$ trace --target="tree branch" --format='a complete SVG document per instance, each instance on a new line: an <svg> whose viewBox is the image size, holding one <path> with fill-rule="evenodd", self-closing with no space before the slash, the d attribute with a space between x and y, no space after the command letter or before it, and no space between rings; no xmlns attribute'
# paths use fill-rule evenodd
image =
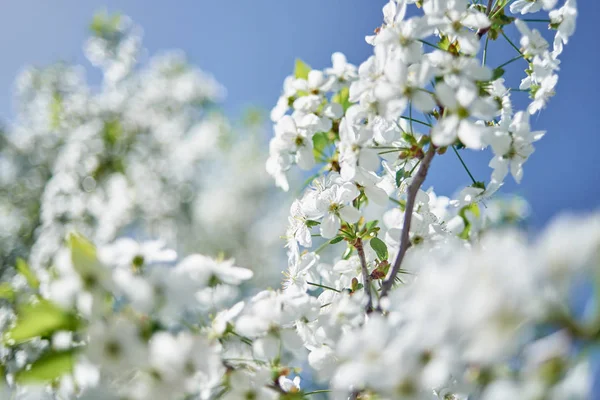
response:
<svg viewBox="0 0 600 400"><path fill-rule="evenodd" d="M492 7L494 0L488 0L488 3L486 9L486 15L488 15L489 16L491 12L492 8Z"/></svg>
<svg viewBox="0 0 600 400"><path fill-rule="evenodd" d="M367 296L368 301L366 307L366 312L369 313L373 310L373 306L371 288L371 277L367 267L367 263L364 251L362 239L359 236L354 243L354 247L356 248L361 264L361 268L363 281L363 287Z"/></svg>
<svg viewBox="0 0 600 400"><path fill-rule="evenodd" d="M406 252L410 246L409 231L416 198L417 194L427 175L430 164L436 152L435 146L431 143L421 163L416 175L408 188L406 205L405 209L403 226L400 241L400 246L398 254L394 262L392 270L388 279L383 282L382 286L381 297L385 297L392 287L396 277L399 272L402 262Z"/></svg>

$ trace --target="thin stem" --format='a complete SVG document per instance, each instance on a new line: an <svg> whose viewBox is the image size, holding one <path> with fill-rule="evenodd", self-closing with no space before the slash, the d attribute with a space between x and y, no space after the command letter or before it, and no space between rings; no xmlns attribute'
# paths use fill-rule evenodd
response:
<svg viewBox="0 0 600 400"><path fill-rule="evenodd" d="M334 291L338 293L340 293L340 291L336 289L325 285L319 284L312 282L308 282L307 280L307 284L312 286L319 287L325 289Z"/></svg>
<svg viewBox="0 0 600 400"><path fill-rule="evenodd" d="M383 152L378 152L378 155L381 155L396 152L405 151L405 149L397 148L398 149L387 150L381 151Z"/></svg>
<svg viewBox="0 0 600 400"><path fill-rule="evenodd" d="M523 55L523 54L519 48L513 43L503 31L501 31L502 36L507 40L507 41L519 54Z"/></svg>
<svg viewBox="0 0 600 400"><path fill-rule="evenodd" d="M432 95L435 95L435 93L427 89L419 87L418 87L415 89Z"/></svg>
<svg viewBox="0 0 600 400"><path fill-rule="evenodd" d="M422 39L418 39L418 41L422 43L430 46L443 51L447 51L434 44L429 42Z"/></svg>
<svg viewBox="0 0 600 400"><path fill-rule="evenodd" d="M419 164L420 164L421 160L417 161L417 162L409 172L409 176L412 176L413 173Z"/></svg>
<svg viewBox="0 0 600 400"><path fill-rule="evenodd" d="M228 361L235 362L256 363L259 363L266 364L265 362L258 360L253 359L235 358L228 358L227 359L223 359L223 361L228 362Z"/></svg>
<svg viewBox="0 0 600 400"><path fill-rule="evenodd" d="M411 149L407 147L389 146L365 146L365 148L380 150L409 150Z"/></svg>
<svg viewBox="0 0 600 400"><path fill-rule="evenodd" d="M316 148L313 148L317 153L323 157L323 160L319 160L322 162L325 160L326 160L330 157L327 155L322 151Z"/></svg>
<svg viewBox="0 0 600 400"><path fill-rule="evenodd" d="M237 337L243 342L248 345L252 346L253 343L252 340L244 336L240 335L237 333L232 331L231 334Z"/></svg>
<svg viewBox="0 0 600 400"><path fill-rule="evenodd" d="M394 120L394 122L398 128L403 132L401 133L406 133L399 123L397 122L399 121Z"/></svg>
<svg viewBox="0 0 600 400"><path fill-rule="evenodd" d="M484 47L482 59L482 66L485 66L487 58L487 52L489 40L489 36L490 35L486 36L485 46Z"/></svg>
<svg viewBox="0 0 600 400"><path fill-rule="evenodd" d="M378 291L377 293L377 288L373 288L373 281L372 283L371 281L372 285L371 287L372 291L377 299L377 300L379 304L380 298Z"/></svg>
<svg viewBox="0 0 600 400"><path fill-rule="evenodd" d="M529 18L525 18L520 20L530 22L538 22L551 23L551 20L549 19L541 19Z"/></svg>
<svg viewBox="0 0 600 400"><path fill-rule="evenodd" d="M410 101L409 104L409 114L410 134L414 136L413 124L412 111L412 101Z"/></svg>
<svg viewBox="0 0 600 400"><path fill-rule="evenodd" d="M302 192L311 182L321 174L323 170L321 169L320 171L312 175L304 181L304 182L301 186L301 188L298 193L298 197L301 193L302 195Z"/></svg>
<svg viewBox="0 0 600 400"><path fill-rule="evenodd" d="M502 64L495 69L498 69L503 68L505 66L511 63L524 57L522 54Z"/></svg>
<svg viewBox="0 0 600 400"><path fill-rule="evenodd" d="M372 296L371 291L371 277L367 267L367 263L364 251L362 239L358 237L354 243L354 247L356 248L361 264L361 268L363 281L363 288L367 296L366 312L369 313L373 310Z"/></svg>
<svg viewBox="0 0 600 400"><path fill-rule="evenodd" d="M476 181L475 179L466 165L466 164L456 149L454 145L452 145L452 148L454 152L457 156L461 163L464 168L475 185Z"/></svg>
<svg viewBox="0 0 600 400"><path fill-rule="evenodd" d="M420 120L414 119L410 117L402 116L400 116L400 118L411 121L412 122L418 123L426 126L431 127L431 124L425 122Z"/></svg>
<svg viewBox="0 0 600 400"><path fill-rule="evenodd" d="M404 219L400 242L400 246L398 254L396 258L389 278L384 281L382 285L381 298L385 297L391 288L400 269L404 256L410 245L409 234L413 211L417 194L427 175L429 167L436 152L435 146L431 143L420 165L419 170L408 188L406 205L404 215Z"/></svg>
<svg viewBox="0 0 600 400"><path fill-rule="evenodd" d="M304 397L305 396L316 394L323 393L328 393L332 391L330 390L322 389L324 390L317 390L309 392L303 393Z"/></svg>
<svg viewBox="0 0 600 400"><path fill-rule="evenodd" d="M397 205L401 207L404 205L399 201L398 200L391 197L389 197L389 200L396 204Z"/></svg>
<svg viewBox="0 0 600 400"><path fill-rule="evenodd" d="M501 6L499 3L497 9L494 11L490 17L491 20L493 20L500 11L501 11L513 0L510 0L506 1L502 1L502 2Z"/></svg>
<svg viewBox="0 0 600 400"><path fill-rule="evenodd" d="M327 240L317 248L317 249L313 252L317 254L324 250L330 243L330 242L331 241Z"/></svg>
<svg viewBox="0 0 600 400"><path fill-rule="evenodd" d="M339 231L347 235L348 236L353 236L354 234L353 232L345 230L341 228L340 227Z"/></svg>

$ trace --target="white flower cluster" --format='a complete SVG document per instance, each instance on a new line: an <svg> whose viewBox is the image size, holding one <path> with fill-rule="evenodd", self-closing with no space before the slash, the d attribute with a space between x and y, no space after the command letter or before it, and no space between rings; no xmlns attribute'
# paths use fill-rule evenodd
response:
<svg viewBox="0 0 600 400"><path fill-rule="evenodd" d="M577 318L570 302L576 285L597 275L600 256L600 215L590 217L565 217L555 222L531 245L521 232L510 228L488 232L478 243L469 245L459 242L416 246L405 259L404 282L381 301L381 309L365 314L366 296L360 285L361 256L356 254L327 265L315 253L305 253L289 270L282 291L267 290L232 306L239 284L253 277L250 270L234 266L232 262L193 254L178 261L175 253L156 242L137 243L125 238L97 250L78 234L69 236L69 252L58 258L57 277L42 284L24 267L19 268L26 282L13 281L15 314L3 309L3 367L15 398L149 399L180 398L217 399L301 399L326 390L331 398L433 399L500 398L533 399L586 399L590 382L587 359L579 356L582 344L593 343L600 334L600 317ZM317 382L331 382L328 390L301 389L300 367L310 367ZM376 280L377 251L363 249L372 277ZM52 377L53 386L26 386Z"/></svg>
<svg viewBox="0 0 600 400"><path fill-rule="evenodd" d="M482 2L393 0L384 6L384 24L366 41L374 46L374 54L357 68L338 52L332 56L333 66L319 72L298 59L294 75L286 78L283 92L271 115L275 127L266 168L281 188L288 190L286 173L295 162L301 169L315 171L318 177L292 206L287 235L291 261L299 259L300 247L312 247L311 228L320 225L320 236L329 239L336 237L353 241L354 223L374 215L368 209L373 205L384 207L391 202L399 204L382 219L392 232L386 243L403 256L398 229L410 230L411 240L454 238L457 234L464 239L477 231L469 219L480 201L490 196L500 188L509 172L518 183L523 177L523 165L534 150L533 143L542 138L544 131L532 131L528 116L541 110L554 92L560 55L574 28L576 14L575 1L566 1L559 9L556 1L491 1L487 6ZM452 199L438 198L432 190L424 192L421 187L434 156L449 150L458 156L473 182ZM494 169L488 182L476 181L459 154L464 149L481 150L490 147L493 155L489 165ZM525 21L504 14L509 10L514 13L549 11L546 21L557 32L553 50L538 30L529 28ZM515 51L515 57L495 68L486 65L490 41L505 40ZM513 62L523 62L526 74L517 89L507 88L503 69ZM525 110L515 110L511 96L515 90L529 92L531 100ZM514 44L507 33L513 24L520 35L520 47ZM422 16L411 12L412 2L422 8Z"/></svg>
<svg viewBox="0 0 600 400"><path fill-rule="evenodd" d="M270 116L276 124L266 168L281 188L288 191L287 171L295 164L316 174L290 209L287 232L288 264L281 290L260 290L239 302L240 286L254 274L228 260L196 254L180 259L160 241L140 243L127 238L115 240L90 229L99 248L74 233L53 254L51 267L32 269L22 260L17 263L18 275L0 286L2 343L0 357L10 394L17 399L253 399L308 400L324 395L332 399L490 400L587 399L590 393L589 351L600 338L600 316L597 305L600 264L600 215L560 218L534 240L513 225L528 213L527 205L517 200L502 204L489 199L510 171L518 182L523 175L523 164L544 132L532 131L528 115L539 111L553 93L559 56L574 29L575 1L542 1L392 0L384 8L384 25L366 40L374 46L374 54L357 69L340 53L332 55L333 67L318 72L299 60ZM475 181L450 198L422 188L435 159L450 151L459 157L464 148L477 150L491 146L493 175L488 183ZM515 110L502 76L506 64L527 61L527 75L521 85L532 99L525 110ZM129 49L117 50L111 40L93 46L98 61L106 54L117 55L114 62L96 61L109 71L114 88L127 81L128 64L118 61ZM505 14L549 12L547 22L557 32L553 52L539 32ZM518 54L495 69L486 66L489 41L506 40ZM513 21L522 37L518 48L508 34ZM84 133L73 146L87 147L96 135ZM105 148L85 151L103 157ZM172 150L169 140L155 142ZM161 93L177 82L167 81ZM152 190L170 190L167 183ZM181 174L191 174L184 163Z"/></svg>
<svg viewBox="0 0 600 400"><path fill-rule="evenodd" d="M553 382L542 382L525 369L511 366L532 346L554 340L514 332L524 325L532 332L552 317L558 304L564 307L577 280L550 280L553 262L539 263L542 251L524 248L518 235L492 229L518 218L524 209L502 211L494 206L484 211L477 205L500 188L509 172L518 183L523 177L523 164L534 151L533 143L543 137L545 131L532 131L528 117L540 111L554 93L560 56L574 29L577 12L575 1L484 1L391 0L384 8L384 24L365 40L374 46L374 54L356 69L340 52L332 56L333 66L320 72L297 60L295 73L285 79L283 92L271 115L276 127L266 167L278 186L287 191L286 173L294 163L317 176L291 207L286 237L290 264L285 285L286 291L324 288L323 314L338 307L340 300L331 299L349 293L358 307L341 319L326 314L325 321L335 320L333 331L317 323L306 341L310 365L331 382L331 391L352 398L429 398L433 392L442 398L470 396L496 398L583 398L585 379L579 380L568 396L559 382L571 368L581 376L581 369L571 365L572 339L561 350L561 371ZM474 182L451 198L421 189L434 159L448 151L456 154ZM480 150L491 147L493 172L488 183L475 180L460 156L462 149ZM489 67L488 54L495 40L505 41L516 53L500 66ZM507 65L523 62L526 76L512 88L503 77ZM319 252L342 241L346 243L344 254L329 265L319 261ZM528 27L528 22L545 22L556 32L553 50L540 31ZM511 94L528 91L531 100L524 110L515 110ZM598 245L596 232L584 252L590 261L597 257ZM520 14L548 11L547 18L518 19ZM585 263L575 263L587 277L595 274ZM328 240L311 253L315 235ZM515 25L520 47L512 41L510 27ZM568 308L561 313L562 323L571 320ZM561 286L560 297L544 297ZM487 376L474 379L470 374L475 370ZM506 287L487 287L500 281L506 281ZM502 368L512 368L512 374L499 373ZM503 252L520 258L507 260ZM598 231L595 219L589 230ZM338 330L345 320L349 327Z"/></svg>
<svg viewBox="0 0 600 400"><path fill-rule="evenodd" d="M566 1L562 7L555 9L556 1L517 1L511 4L510 11L523 13L550 10L548 24L557 31L553 51L538 29L530 29L525 21L504 15L509 1L494 1L486 7L483 2L426 0L422 1L399 0L389 2L384 8L384 24L366 40L374 46L374 54L357 68L347 62L343 54L336 53L332 56L333 66L322 71L312 69L299 61L294 75L285 79L283 92L270 117L275 123L275 135L271 142L267 169L284 191L289 188L284 174L294 163L304 170L311 170L317 161L326 164L325 169L339 171L343 179L370 186L379 183L376 176L381 165L378 154L398 168L419 155L423 145L430 140L436 147L443 148L453 145L478 150L491 146L494 156L489 165L495 169L490 184L493 189L499 187L510 169L516 181L522 178L522 165L533 151L532 143L540 139L544 132L531 132L528 115L540 111L554 93L559 63L558 57L574 31L576 13L575 0ZM506 40L515 49L515 57L500 66L493 68L486 64L489 41ZM507 88L503 79L504 67L513 62L527 62L526 75L516 89ZM532 100L526 110L514 112L510 94L515 90L529 92ZM520 48L504 32L514 22L520 34ZM410 2L422 6L423 14L407 18ZM424 126L427 132L424 138L418 130ZM475 58L483 51L483 61ZM418 115L427 120L417 120Z"/></svg>
<svg viewBox="0 0 600 400"><path fill-rule="evenodd" d="M415 277L390 294L383 307L387 315L371 314L361 327L346 334L336 344L335 353L339 363L331 381L333 388L342 393L339 398L343 398L349 389L373 391L387 398L433 399L432 392L441 398L451 393L457 398L497 399L502 398L529 399L588 399L590 377L586 360L573 355L580 340L594 340L582 333L590 326L597 335L598 321L582 323L586 328L580 331L571 327L569 302L572 290L579 279L597 274L600 251L600 219L596 215L593 219L568 218L558 221L545 232L537 243L528 246L524 234L511 230L487 234L474 248L440 246L416 252L406 259L406 266ZM572 231L575 226L581 227L581 231L571 236L564 236L564 228Z"/></svg>
<svg viewBox="0 0 600 400"><path fill-rule="evenodd" d="M270 223L278 208L268 199L271 182L263 167L261 137L255 132L237 140L235 129L215 108L225 91L212 77L188 64L182 54L170 53L150 59L149 65L137 65L141 52L141 31L127 17L98 14L91 26L93 35L86 44L85 50L91 62L102 69L103 79L98 89L89 87L81 69L61 64L41 69L29 68L20 75L17 84L18 119L0 137L0 214L5 222L0 228L0 261L4 269L13 264L16 256L28 258L33 268L41 270L52 265L54 256L60 248L67 232L77 230L98 244L106 244L123 234L162 238L179 250L217 253L222 251L235 256L243 254L253 263L270 263L262 253L275 247L273 241L265 240L264 229L247 227L261 214ZM231 202L239 198L252 199L242 211ZM241 127L250 133L257 127ZM237 141L235 147L227 143ZM220 186L214 189L216 179Z"/></svg>
<svg viewBox="0 0 600 400"><path fill-rule="evenodd" d="M5 350L3 362L8 383L20 383L54 374L58 377L68 368L72 374L64 376L53 389L41 387L35 393L36 399L74 398L85 392L84 398L105 398L154 399L175 398L186 393L212 393L219 388L226 369L220 358L222 347L212 336L200 331L200 327L210 322L208 314L231 304L238 294L238 285L252 277L252 271L235 266L232 260L217 260L196 254L177 261L175 252L155 242L138 244L130 239L123 239L97 250L80 235L73 234L68 238L69 250L56 259L56 277L48 282L39 282L31 270L28 281L29 288L23 288L13 299L26 305L16 305L16 315L7 317L3 339L6 346L17 346L18 350L9 359ZM50 363L55 370L44 371L45 363ZM29 342L36 335L42 336L41 340ZM22 368L31 362L31 368Z"/></svg>

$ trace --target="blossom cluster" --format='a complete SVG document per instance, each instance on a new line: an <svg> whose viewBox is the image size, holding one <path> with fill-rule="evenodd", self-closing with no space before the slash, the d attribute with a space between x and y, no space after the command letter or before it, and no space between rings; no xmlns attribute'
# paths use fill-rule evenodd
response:
<svg viewBox="0 0 600 400"><path fill-rule="evenodd" d="M283 92L271 114L275 127L275 136L271 142L267 169L281 188L288 190L285 173L293 163L306 170L312 169L316 161L330 162L326 170L340 171L344 180L373 186L369 173L377 173L381 163L377 154L390 163L400 157L404 163L418 157L424 141L442 149L452 145L478 150L491 146L494 156L490 164L494 169L489 187L498 188L510 170L516 181L521 181L523 164L533 151L532 143L543 137L544 131L531 131L528 116L542 110L553 95L558 78L559 56L574 31L577 12L575 0L567 1L559 8L555 8L557 1L515 1L494 1L486 6L482 2L454 1L417 1L404 0L389 2L384 8L384 24L365 40L374 46L374 54L358 67L349 64L342 53L332 55L332 67L322 71L313 69L299 61L294 75L285 79ZM550 10L547 21L556 32L552 50L540 31L530 28L525 20L505 15L508 9L518 15L542 10ZM488 45L495 40L507 40L514 49L516 56L495 69L486 64ZM522 81L512 89L502 77L506 66L514 62L522 62L526 67ZM511 94L516 91L527 91L532 99L525 110L514 110ZM513 23L518 29L520 47L516 45L505 32ZM421 6L424 14L408 17L411 2ZM421 114L426 121L416 120ZM326 153L334 146L333 154ZM419 130L424 127L425 137ZM482 52L482 60L476 58Z"/></svg>
<svg viewBox="0 0 600 400"><path fill-rule="evenodd" d="M350 295L355 308L343 317L326 315L325 320L335 320L333 332L317 323L307 344L309 365L330 382L330 392L343 398L430 398L432 392L441 398L586 398L586 368L573 361L573 336L568 327L573 321L567 305L578 279L554 280L554 261L541 262L543 251L523 247L521 234L497 230L500 218L479 205L501 187L509 172L517 183L523 178L523 165L534 150L533 144L546 133L532 129L529 116L540 112L553 95L558 80L559 58L574 31L577 12L575 1L439 1L391 0L383 8L384 22L366 41L373 46L373 55L356 68L340 53L333 54L331 67L317 71L298 59L294 73L285 79L283 92L271 114L275 130L266 167L278 186L288 191L286 173L294 165L315 175L291 208L286 236L289 260L285 289L324 288L323 313L338 311L337 293ZM450 152L456 154L474 182L450 198L422 188L435 159ZM544 350L558 340L561 356L559 373L547 382L536 375L541 365L530 366L526 356L530 346ZM490 148L492 174L487 181L476 181L459 153ZM592 277L597 266L597 236L582 253L587 257L572 275ZM492 67L489 55L496 41L503 41L516 53L505 62ZM552 46L533 25L542 22L555 32ZM521 81L511 82L507 70L522 63ZM547 324L560 333L550 337L537 332ZM530 100L521 110L522 99L513 99L528 92ZM314 251L315 235L326 240ZM545 295L560 290L560 295L546 299ZM554 312L559 305L564 309L557 318ZM495 287L502 280L508 287ZM505 259L512 252L517 259ZM330 262L322 254L335 257Z"/></svg>
<svg viewBox="0 0 600 400"><path fill-rule="evenodd" d="M218 387L226 370L220 358L222 346L205 332L200 333L200 326L210 324L209 313L231 304L238 294L238 285L252 277L252 271L235 266L232 260L219 260L197 254L178 260L175 252L156 242L136 243L126 237L98 250L80 235L71 234L68 239L69 248L56 257L56 277L47 282L40 281L24 262L18 269L23 274L13 281L14 293L9 297L15 306L16 314L4 311L2 323L5 329L3 338L5 345L16 350L3 363L8 383L19 384L55 377L59 378L53 388L42 386L17 390L16 394L40 399L73 398L84 392L83 398L103 398L155 399L174 398L189 393L210 393ZM220 331L216 319L214 331Z"/></svg>
<svg viewBox="0 0 600 400"><path fill-rule="evenodd" d="M288 271L282 290L264 290L246 300L235 302L239 284L253 277L250 270L235 266L232 260L219 260L197 254L178 259L176 253L156 242L137 243L127 238L97 249L80 235L70 234L67 249L57 257L58 276L45 284L25 265L19 265L20 274L1 293L15 305L15 314L3 308L3 368L16 398L147 399L182 398L217 399L303 399L327 391L330 398L439 399L466 399L468 395L487 400L506 398L531 399L587 399L590 374L582 346L594 343L600 334L600 321L597 312L578 314L571 297L581 284L597 277L600 254L600 216L566 217L557 220L533 242L511 226L490 231L472 246L458 241L414 247L405 260L402 282L381 304L380 312L365 313L366 296L358 281L361 268L360 254L340 259L331 265L314 253L306 253ZM302 368L310 368L315 382L330 382L329 389L311 390L304 387ZM371 248L363 249L368 265L376 265L380 256Z"/></svg>
<svg viewBox="0 0 600 400"><path fill-rule="evenodd" d="M349 239L356 229L351 227L363 218L372 219L371 206L387 207L391 202L399 206L386 213L382 221L392 233L385 243L396 253L399 247L397 229L410 228L411 241L427 239L444 240L457 236L472 237L470 215L480 213L476 203L491 196L501 187L509 172L518 183L523 177L523 165L534 150L533 143L541 139L546 132L532 130L529 116L542 110L554 92L558 77L559 57L573 32L577 13L575 0L565 1L560 8L556 1L492 1L486 6L483 2L398 0L388 2L383 9L385 23L366 39L373 47L373 55L356 68L340 52L332 55L332 67L319 71L298 60L294 74L286 78L282 95L271 113L275 134L270 143L270 156L265 166L279 187L288 190L286 172L296 163L300 169L314 171L316 178L291 208L287 235L290 260L298 259L301 247L312 248L312 228L319 226L321 237ZM421 189L434 156L444 154L451 149L460 159L474 183L449 199ZM493 171L488 181L476 181L459 154L466 149L479 151L490 147L493 155L489 164ZM498 67L489 67L487 60L493 41L507 41L516 55ZM548 19L530 19L535 22L544 21L556 32L552 49L540 31L529 27L523 15L548 10ZM503 78L507 65L522 62L525 73L520 82L511 85ZM512 93L529 92L530 100L524 109L516 109ZM511 26L519 37L517 46L509 36ZM423 14L413 15L417 5Z"/></svg>
<svg viewBox="0 0 600 400"><path fill-rule="evenodd" d="M16 84L17 119L0 135L0 212L3 222L0 228L0 262L3 269L10 270L17 257L27 258L34 269L42 271L52 265L55 254L62 248L65 235L75 229L97 244L107 244L125 233L143 238L159 237L178 250L247 257L253 265L275 263L262 254L276 247L277 240L265 239L264 226L247 227L261 214L264 224L275 224L277 197L273 195L268 175L264 171L259 125L236 126L222 115L218 108L226 90L208 74L190 65L180 52L171 52L150 58L148 63L138 63L144 54L141 42L141 29L125 16L100 13L93 19L91 36L85 45L85 55L103 74L98 89L87 82L82 67L59 64L43 68L28 68L21 73ZM231 202L239 198L254 199L242 211ZM274 282L272 274L263 273L264 280ZM245 130L243 137L235 132Z"/></svg>
<svg viewBox="0 0 600 400"><path fill-rule="evenodd" d="M19 259L14 278L1 285L2 308L0 356L9 393L17 398L62 399L312 399L322 395L332 399L492 400L587 399L592 381L589 353L600 337L600 316L597 303L600 260L600 214L560 217L534 240L515 225L529 212L521 200L504 203L491 199L510 171L517 182L523 178L523 165L545 132L532 130L529 117L543 109L554 92L560 56L575 28L576 1L538 0L391 0L383 7L384 23L367 40L374 54L356 68L339 52L332 56L332 67L319 71L298 60L293 75L285 79L283 93L270 114L275 126L265 167L280 188L289 191L288 172L294 165L313 174L291 206L285 234L288 262L281 288L246 292L240 287L254 276L246 257L238 258L243 268L230 259L195 254L181 258L160 241L138 242L114 232L103 238L101 229L67 224L54 237L68 237L51 252L51 263L41 263L33 251L28 263ZM449 198L423 186L438 157L454 153L466 167L461 152L491 148L493 172L488 182L476 181ZM114 35L91 44L92 59L107 70L107 87L118 87L131 67L126 58L138 42L124 40L122 50L111 45ZM499 39L516 51L504 64L490 68L487 55ZM152 191L172 190L193 174L184 163L179 175L169 175ZM526 72L514 86L505 79L505 67L522 63ZM552 49L542 33L527 24L544 21L556 32ZM511 95L527 91L531 100L520 110ZM141 102L159 115L175 106L171 105ZM164 138L153 143L171 155L173 142ZM72 146L87 147L94 135L84 133ZM178 81L166 81L157 95L161 96ZM169 115L161 119L169 128L178 120ZM85 150L103 157L106 149ZM86 160L78 160L70 168L80 169ZM176 67L165 79L182 72ZM103 203L116 213L121 208ZM149 206L144 199L135 207Z"/></svg>

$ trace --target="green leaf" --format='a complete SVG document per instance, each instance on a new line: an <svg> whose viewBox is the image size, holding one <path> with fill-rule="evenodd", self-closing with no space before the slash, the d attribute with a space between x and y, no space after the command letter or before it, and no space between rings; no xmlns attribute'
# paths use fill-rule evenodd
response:
<svg viewBox="0 0 600 400"><path fill-rule="evenodd" d="M17 258L16 263L16 268L19 273L25 278L29 286L33 289L38 289L40 284L39 280L33 271L31 270L26 261L20 258Z"/></svg>
<svg viewBox="0 0 600 400"><path fill-rule="evenodd" d="M99 12L94 15L90 24L89 28L95 35L100 36L102 35L103 25L104 27L104 22L106 14L105 13L101 13Z"/></svg>
<svg viewBox="0 0 600 400"><path fill-rule="evenodd" d="M6 300L13 301L15 297L15 292L11 284L7 282L4 282L0 284L0 299L4 299Z"/></svg>
<svg viewBox="0 0 600 400"><path fill-rule="evenodd" d="M4 336L5 343L14 344L22 343L37 337L46 337L60 330L75 331L80 325L78 317L74 314L63 309L45 299L40 299L39 301L21 306L17 310L17 319L15 324Z"/></svg>
<svg viewBox="0 0 600 400"><path fill-rule="evenodd" d="M102 12L98 12L93 16L92 21L89 27L92 33L96 36L100 37L104 37L110 35L114 33L118 30L121 19L121 15L117 13L110 15L105 11L100 11Z"/></svg>
<svg viewBox="0 0 600 400"><path fill-rule="evenodd" d="M379 221L378 220L374 220L369 222L365 225L365 227L366 231L370 231L372 228L376 227Z"/></svg>
<svg viewBox="0 0 600 400"><path fill-rule="evenodd" d="M447 51L454 55L458 55L460 51L460 46L457 40L451 41L453 42L450 41L448 36L444 35L438 43L438 47L439 47L443 50Z"/></svg>
<svg viewBox="0 0 600 400"><path fill-rule="evenodd" d="M491 20L491 25L490 29L487 34L491 40L495 40L499 37L503 30L504 26L511 24L515 19L514 17L506 16L505 13L504 8L499 8L499 11L496 12Z"/></svg>
<svg viewBox="0 0 600 400"><path fill-rule="evenodd" d="M438 45L442 50L448 50L449 47L451 43L448 37L446 36L441 36L443 37L439 40Z"/></svg>
<svg viewBox="0 0 600 400"><path fill-rule="evenodd" d="M471 186L475 188L479 188L485 190L486 188L485 182L481 181L476 181L476 182L471 185Z"/></svg>
<svg viewBox="0 0 600 400"><path fill-rule="evenodd" d="M308 79L308 75L312 68L307 64L300 59L296 59L294 72L294 76L299 79L303 79L307 80Z"/></svg>
<svg viewBox="0 0 600 400"><path fill-rule="evenodd" d="M504 75L505 71L505 70L501 68L497 68L492 71L493 75L492 76L491 81L494 81L498 79Z"/></svg>
<svg viewBox="0 0 600 400"><path fill-rule="evenodd" d="M115 119L110 121L105 122L104 127L104 139L107 143L111 145L115 145L123 134L123 129L121 123L118 119Z"/></svg>
<svg viewBox="0 0 600 400"><path fill-rule="evenodd" d="M101 268L100 264L97 258L95 246L84 237L82 235L75 233L71 233L67 239L68 245L71 251L71 257L74 268L82 277L87 276L91 270Z"/></svg>
<svg viewBox="0 0 600 400"><path fill-rule="evenodd" d="M67 240L71 253L72 261L75 268L78 268L80 264L93 263L97 263L96 249L94 245L88 240L83 236L77 233L70 233Z"/></svg>
<svg viewBox="0 0 600 400"><path fill-rule="evenodd" d="M314 156L318 161L322 156L324 152L325 148L329 145L329 141L327 137L327 133L323 132L319 132L319 133L314 134L312 139L313 143L313 152Z"/></svg>
<svg viewBox="0 0 600 400"><path fill-rule="evenodd" d="M321 224L320 223L319 221L310 220L306 220L306 226L310 228Z"/></svg>
<svg viewBox="0 0 600 400"><path fill-rule="evenodd" d="M347 260L351 255L353 251L354 247L349 245L346 249L342 257L345 260Z"/></svg>
<svg viewBox="0 0 600 400"><path fill-rule="evenodd" d="M401 185L402 179L403 181L406 175L406 172L403 167L396 172L395 180L396 184L396 186L399 188Z"/></svg>
<svg viewBox="0 0 600 400"><path fill-rule="evenodd" d="M83 282L84 286L87 290L106 289L107 282L111 280L111 273L98 259L96 253L96 249L94 245L81 235L76 233L71 233L67 239L71 254L72 263L76 272L78 272Z"/></svg>
<svg viewBox="0 0 600 400"><path fill-rule="evenodd" d="M16 381L21 384L26 383L49 383L64 375L72 373L75 362L75 357L76 353L72 350L66 351L51 351L32 363L30 368L19 371L15 374Z"/></svg>
<svg viewBox="0 0 600 400"><path fill-rule="evenodd" d="M387 260L388 256L388 250L386 244L380 239L376 237L370 239L370 246L376 253L380 261Z"/></svg>
<svg viewBox="0 0 600 400"><path fill-rule="evenodd" d="M460 210L458 214L462 218L465 225L462 232L458 236L463 239L469 239L472 227L472 223L467 214L467 212L471 213L474 217L479 218L480 214L480 210L477 203L472 203L466 206L465 206Z"/></svg>
<svg viewBox="0 0 600 400"><path fill-rule="evenodd" d="M414 136L408 133L404 132L401 137L412 145L416 145L417 143L417 141L414 137Z"/></svg>
<svg viewBox="0 0 600 400"><path fill-rule="evenodd" d="M349 101L349 88L347 87L343 87L338 93L333 96L332 101L341 105L342 105L344 112L353 104Z"/></svg>
<svg viewBox="0 0 600 400"><path fill-rule="evenodd" d="M344 239L343 238L342 236L338 236L334 238L328 243L333 244L335 244L340 242Z"/></svg>

